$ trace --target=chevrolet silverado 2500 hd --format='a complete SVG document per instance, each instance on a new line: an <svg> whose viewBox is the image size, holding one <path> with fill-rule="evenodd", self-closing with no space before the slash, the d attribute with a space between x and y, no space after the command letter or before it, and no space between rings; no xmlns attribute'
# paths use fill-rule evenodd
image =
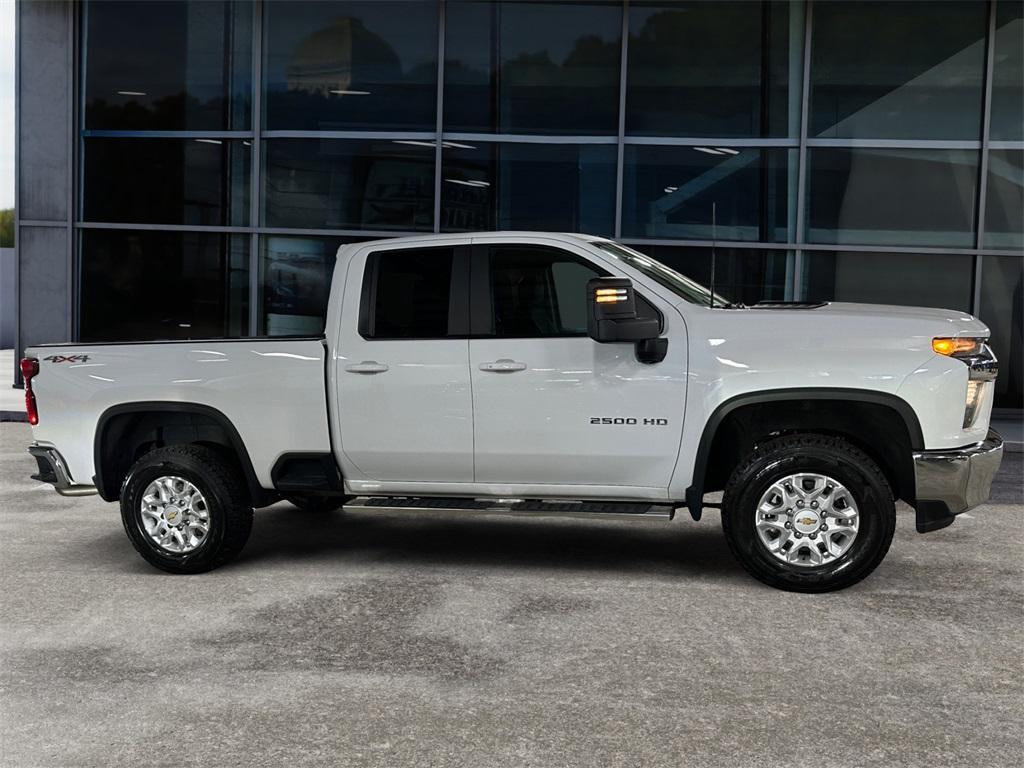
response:
<svg viewBox="0 0 1024 768"><path fill-rule="evenodd" d="M869 574L885 556L895 529L895 498L914 506L918 532L943 528L961 512L986 500L1002 455L1002 440L988 429L996 367L983 323L960 311L831 303L732 304L650 257L606 239L570 234L494 233L428 236L344 245L338 251L323 336L39 346L21 362L38 475L64 495L94 494L119 502L125 531L138 552L157 568L181 574L210 570L238 555L250 533L254 509L284 498L309 509L457 510L480 513L668 519L680 508L699 520L709 492L724 490L721 519L731 550L752 576L779 588L810 592L844 588Z"/></svg>

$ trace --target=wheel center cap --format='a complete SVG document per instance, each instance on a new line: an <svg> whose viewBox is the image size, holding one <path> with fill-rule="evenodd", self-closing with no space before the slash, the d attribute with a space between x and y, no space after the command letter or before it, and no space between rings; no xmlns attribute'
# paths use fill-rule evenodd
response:
<svg viewBox="0 0 1024 768"><path fill-rule="evenodd" d="M164 519L171 524L177 524L181 521L182 514L181 510L174 506L168 506L164 511Z"/></svg>
<svg viewBox="0 0 1024 768"><path fill-rule="evenodd" d="M793 520L793 525L796 530L804 534L808 534L817 531L820 525L820 518L817 513L804 509L797 512Z"/></svg>

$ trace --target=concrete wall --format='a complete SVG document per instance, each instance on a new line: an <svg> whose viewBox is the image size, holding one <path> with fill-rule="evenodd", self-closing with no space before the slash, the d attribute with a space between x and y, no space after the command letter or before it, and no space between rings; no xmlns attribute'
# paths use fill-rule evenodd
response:
<svg viewBox="0 0 1024 768"><path fill-rule="evenodd" d="M72 340L74 314L72 196L74 172L75 5L49 0L16 4L17 45L16 58L16 237L18 272L18 321L15 360L24 348L33 344Z"/></svg>
<svg viewBox="0 0 1024 768"><path fill-rule="evenodd" d="M16 257L14 248L0 248L0 349L12 349L15 345L16 321ZM6 386L5 382L0 378L0 386Z"/></svg>

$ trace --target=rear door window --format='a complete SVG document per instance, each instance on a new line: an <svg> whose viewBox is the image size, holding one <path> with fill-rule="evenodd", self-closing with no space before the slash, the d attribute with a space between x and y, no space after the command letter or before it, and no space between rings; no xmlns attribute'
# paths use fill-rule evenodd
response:
<svg viewBox="0 0 1024 768"><path fill-rule="evenodd" d="M449 247L378 251L368 257L364 280L359 333L368 339L417 339L448 338L465 334L452 302L455 267L455 249Z"/></svg>

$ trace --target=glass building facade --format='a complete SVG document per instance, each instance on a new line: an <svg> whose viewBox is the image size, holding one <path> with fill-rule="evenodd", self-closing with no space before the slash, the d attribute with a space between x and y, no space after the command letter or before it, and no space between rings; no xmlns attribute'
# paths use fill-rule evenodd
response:
<svg viewBox="0 0 1024 768"><path fill-rule="evenodd" d="M75 247L78 306L75 334L83 341L315 334L321 332L335 250L344 242L401 234L503 229L580 231L617 238L706 283L716 253L716 290L734 300L813 299L937 306L974 312L990 325L1002 368L997 406L1021 408L1024 264L1024 3L1014 0L943 2L774 2L463 0L110 2L95 0L78 6Z"/></svg>

